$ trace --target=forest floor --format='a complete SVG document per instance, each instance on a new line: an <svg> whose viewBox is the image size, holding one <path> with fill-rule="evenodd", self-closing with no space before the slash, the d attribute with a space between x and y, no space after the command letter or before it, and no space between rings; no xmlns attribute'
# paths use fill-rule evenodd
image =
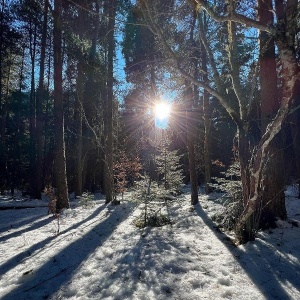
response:
<svg viewBox="0 0 300 300"><path fill-rule="evenodd" d="M191 209L190 203L190 195L188 192L169 202L166 210L173 223L162 227L138 229L133 223L141 213L141 208L133 201L130 193L126 194L120 206L105 205L105 199L100 195L96 195L88 201L71 200L71 209L64 211L60 217L60 223L47 213L46 200L11 199L3 196L0 200L0 206L11 206L15 209L0 210L0 299L10 300L49 299L180 299L186 300L201 299L300 299L300 228L279 220L277 229L258 232L257 240L237 247L231 242L230 233L225 234L220 231L211 220L212 216L223 208L220 195L200 195L200 204ZM293 197L294 189L290 187L286 193L286 202L289 218L300 221L300 200ZM27 208L17 209L20 205Z"/></svg>

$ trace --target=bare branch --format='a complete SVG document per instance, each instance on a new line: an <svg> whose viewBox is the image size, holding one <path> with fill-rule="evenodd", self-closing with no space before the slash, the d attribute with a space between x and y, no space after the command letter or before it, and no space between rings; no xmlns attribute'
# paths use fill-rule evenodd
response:
<svg viewBox="0 0 300 300"><path fill-rule="evenodd" d="M142 10L143 14L149 25L151 30L158 38L165 50L167 54L173 62L175 67L180 74L186 79L193 84L204 89L219 100L219 101L233 120L238 126L242 126L242 122L240 116L236 113L235 109L234 109L223 95L209 85L197 80L191 75L183 68L182 68L180 64L179 59L174 51L167 42L167 40L161 28L156 23L153 17L153 10L150 10L147 0L141 0L142 6Z"/></svg>
<svg viewBox="0 0 300 300"><path fill-rule="evenodd" d="M265 31L273 35L277 34L276 33L276 29L272 26L267 26L260 22L261 21L254 20L245 16L232 11L228 14L223 16L221 16L214 12L214 11L209 5L206 0L194 0L197 5L198 12L202 9L206 11L210 16L212 18L216 21L219 22L225 22L230 21L242 24L248 27L250 27L258 29L262 31Z"/></svg>

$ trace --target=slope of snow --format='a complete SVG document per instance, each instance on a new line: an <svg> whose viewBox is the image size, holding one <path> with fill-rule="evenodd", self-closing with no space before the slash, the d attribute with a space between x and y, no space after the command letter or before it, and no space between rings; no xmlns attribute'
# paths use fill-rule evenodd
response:
<svg viewBox="0 0 300 300"><path fill-rule="evenodd" d="M300 269L299 265L300 251L300 229L287 222L280 221L279 228L270 231L260 232L256 241L237 247L210 221L210 216L221 207L215 197L201 195L200 199L203 209L198 205L192 210L189 204L189 194L185 194L170 202L165 211L171 218L173 224L157 228L138 229L132 223L141 212L139 208L128 193L119 207L105 205L103 198L98 197L89 205L83 207L72 201L72 208L63 212L59 221L48 215L46 207L6 210L0 211L0 299L156 299L300 299ZM287 208L291 219L300 220L300 200L293 197L293 190L287 190ZM17 204L4 197L0 204L6 206L8 200L13 207ZM46 206L45 200L38 202L40 206Z"/></svg>

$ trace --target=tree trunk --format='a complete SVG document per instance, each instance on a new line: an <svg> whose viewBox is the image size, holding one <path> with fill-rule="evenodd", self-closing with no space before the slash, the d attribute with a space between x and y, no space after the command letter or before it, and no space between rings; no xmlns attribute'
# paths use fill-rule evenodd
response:
<svg viewBox="0 0 300 300"><path fill-rule="evenodd" d="M205 89L203 92L203 108L204 130L205 128L204 137L204 157L205 179L205 190L206 194L210 194L211 171L211 117L209 101L209 94ZM204 46L201 41L201 49L203 49L201 59L202 61L203 79L204 82L208 82L207 54ZM202 21L203 30L206 30L206 18Z"/></svg>
<svg viewBox="0 0 300 300"><path fill-rule="evenodd" d="M289 121L291 134L293 142L293 146L294 156L295 160L291 163L295 163L296 167L296 172L293 172L293 176L295 176L296 181L294 182L298 184L298 199L300 199L300 111L299 109L296 111L290 116ZM300 93L298 99L296 106L300 105Z"/></svg>
<svg viewBox="0 0 300 300"><path fill-rule="evenodd" d="M116 0L108 0L107 7L107 13L109 17L107 31L108 46L107 55L107 76L105 104L104 112L105 128L105 169L104 167L105 175L105 186L106 204L112 201L114 197L113 170L113 103L114 99L113 90L113 63L115 47L114 34L115 24L116 4Z"/></svg>
<svg viewBox="0 0 300 300"><path fill-rule="evenodd" d="M30 110L29 108L30 114L29 127L30 137L29 160L29 170L30 174L29 178L29 192L31 197L35 199L36 193L35 195L36 185L35 181L36 177L35 175L36 173L36 103L35 80L35 69L36 71L35 62L36 58L37 36L37 23L32 24L32 21L30 21L29 37L30 43L30 49L31 69L31 76L30 99Z"/></svg>
<svg viewBox="0 0 300 300"><path fill-rule="evenodd" d="M183 63L185 57L180 57L179 51L173 51L177 46L170 45L166 33L157 21L154 6L151 1L142 0L142 7L145 11L144 17L158 37L165 52L173 62L178 71L184 79L205 89L212 95L216 97L236 124L238 128L238 145L241 167L241 174L243 189L243 198L244 210L238 220L235 230L239 242L245 242L255 237L255 224L259 223L259 213L264 194L268 192L265 185L267 176L273 176L266 173L268 169L269 154L273 155L275 139L292 107L296 97L298 97L300 90L299 66L296 60L295 49L295 37L297 30L297 18L298 0L281 1L275 0L277 27L272 24L264 25L261 21L250 18L236 10L237 1L227 1L227 12L220 14L211 5L210 1L199 0L191 1L195 6L198 13L203 10L218 22L228 22L228 63L230 71L231 86L235 94L236 100L222 92L222 84L212 51L206 39L202 39L208 54L216 88L195 79L188 68ZM250 144L249 121L247 96L240 78L241 74L238 43L239 38L236 31L240 28L237 24L241 24L247 28L254 28L268 32L274 37L280 58L282 77L282 98L275 117L269 123L257 146L253 149ZM278 211L284 211L281 206ZM237 103L232 105L234 99Z"/></svg>
<svg viewBox="0 0 300 300"><path fill-rule="evenodd" d="M83 120L83 111L84 89L84 62L83 57L79 57L77 65L77 91L75 103L75 120L76 142L76 146L75 169L75 193L78 197L82 195L83 181ZM86 7L86 3L83 3L84 7L79 7L79 38L82 42L84 38L84 33L86 29L87 15Z"/></svg>
<svg viewBox="0 0 300 300"><path fill-rule="evenodd" d="M9 91L10 71L10 66L9 64L8 69L6 81L6 89L4 93L4 88L3 88L1 100L1 127L0 138L1 136L0 145L0 151L1 149L0 156L1 154L0 162L1 172L0 178L2 182L0 182L0 192L3 193L8 184L9 179L8 181L9 174L7 168L7 160L6 139L6 131L8 112L8 97Z"/></svg>
<svg viewBox="0 0 300 300"><path fill-rule="evenodd" d="M33 192L34 198L40 198L43 187L43 113L44 91L44 86L45 64L46 42L47 38L48 8L48 0L44 1L43 26L42 39L41 44L40 65L39 84L36 99L36 159L35 182L35 186L33 186Z"/></svg>
<svg viewBox="0 0 300 300"><path fill-rule="evenodd" d="M280 135L277 135L271 143L270 145L268 162L266 166L265 174L272 174L272 176L265 176L263 180L261 203L260 207L261 211L259 213L260 217L258 221L258 228L274 227L276 226L275 222L277 218L286 219L287 214L286 212L285 205L284 184L285 184L282 148L282 140ZM260 42L260 56L259 60L260 68L260 83L261 105L261 131L265 132L267 125L273 120L280 105L278 97L278 88L275 51L274 39L266 32L262 31L259 36ZM260 21L265 25L273 23L272 0L258 0L258 16Z"/></svg>
<svg viewBox="0 0 300 300"><path fill-rule="evenodd" d="M75 119L76 141L76 146L75 169L75 193L78 197L82 195L83 178L83 132L82 126L83 124L83 113L82 109L83 101L83 74L84 76L83 69L83 62L79 61L77 65L77 92L75 104Z"/></svg>
<svg viewBox="0 0 300 300"><path fill-rule="evenodd" d="M64 208L69 208L68 194L66 170L65 144L64 137L64 126L63 103L62 74L62 22L61 18L62 6L62 0L54 0L54 35L53 39L54 53L54 113L55 135L55 143L54 174L57 200L56 205L57 212Z"/></svg>
<svg viewBox="0 0 300 300"><path fill-rule="evenodd" d="M4 0L2 0L2 1L1 5L2 9L0 17L0 118L1 116L0 123L0 169L3 170L0 175L0 190L1 194L3 193L5 178L4 169L5 171L4 151L5 153L5 130L3 130L3 111L2 80L3 72L2 67L2 63L3 55L2 57L3 31L3 20L4 16L3 16L5 5L5 4Z"/></svg>
<svg viewBox="0 0 300 300"><path fill-rule="evenodd" d="M187 128L186 126L187 134L187 145L188 151L189 167L189 171L191 187L191 205L195 205L199 202L198 195L198 188L197 173L196 168L195 153L194 142L195 138L196 138L194 134L195 128L193 122L192 114L194 113L192 112L193 106L193 97L194 95L191 86L186 81L187 91L187 98L186 100L189 111L187 113L186 117L186 122Z"/></svg>
<svg viewBox="0 0 300 300"><path fill-rule="evenodd" d="M239 242L244 243L251 239L255 236L255 227L248 228L247 225L250 219L251 218L255 217L254 213L257 212L262 202L263 192L265 190L264 179L271 175L265 172L268 170L268 163L270 151L272 151L272 144L274 141L276 136L280 131L283 123L289 113L300 90L300 70L292 50L288 45L281 40L279 40L277 44L279 48L282 66L283 78L282 86L283 94L279 109L275 118L268 126L265 133L262 137L255 151L252 155L249 183L249 192L248 197L246 197L246 193L243 194L245 206L244 210L238 221L235 231ZM279 198L279 205L277 213L284 218L284 214L285 210L282 206L282 200ZM243 172L243 168L241 164L241 169ZM245 184L248 184L247 180Z"/></svg>

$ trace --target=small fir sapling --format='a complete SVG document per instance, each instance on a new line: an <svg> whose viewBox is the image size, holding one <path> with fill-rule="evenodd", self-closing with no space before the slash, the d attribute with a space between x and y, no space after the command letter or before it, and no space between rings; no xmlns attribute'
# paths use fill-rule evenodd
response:
<svg viewBox="0 0 300 300"><path fill-rule="evenodd" d="M163 208L161 199L162 200L161 196L163 188L158 186L157 182L151 180L151 177L146 175L143 179L137 182L135 188L134 198L143 205L142 207L143 213L133 222L137 227L142 228L149 226L153 227L157 227L165 225L171 223L169 218L164 214L161 213L162 208Z"/></svg>
<svg viewBox="0 0 300 300"><path fill-rule="evenodd" d="M93 198L94 200L94 195L86 193L83 193L81 197L79 199L79 205L83 207L84 208L89 208L94 207L95 204L94 203Z"/></svg>
<svg viewBox="0 0 300 300"><path fill-rule="evenodd" d="M236 160L231 164L225 172L221 172L222 177L216 177L214 178L218 184L212 185L216 188L224 192L225 192L224 198L225 197L230 198L234 201L238 200L242 198L242 185L240 175L240 165L239 161ZM217 162L213 162L214 164Z"/></svg>
<svg viewBox="0 0 300 300"><path fill-rule="evenodd" d="M135 199L142 204L143 213L139 216L135 222L136 227L157 226L162 226L171 223L169 217L162 212L162 209L167 205L167 200L174 196L180 194L183 181L183 171L180 162L181 157L176 150L170 150L170 144L172 143L165 132L165 139L160 144L153 149L152 153L148 153L145 162L144 175L143 179L136 183L135 194L134 192Z"/></svg>
<svg viewBox="0 0 300 300"><path fill-rule="evenodd" d="M180 160L182 157L182 155L179 155L177 150L170 150L170 146L171 142L169 138L167 137L158 148L159 153L156 157L156 168L158 175L159 180L159 184L163 184L166 194L177 195L181 193L181 189L183 182L183 177L184 179L182 165L180 164Z"/></svg>

